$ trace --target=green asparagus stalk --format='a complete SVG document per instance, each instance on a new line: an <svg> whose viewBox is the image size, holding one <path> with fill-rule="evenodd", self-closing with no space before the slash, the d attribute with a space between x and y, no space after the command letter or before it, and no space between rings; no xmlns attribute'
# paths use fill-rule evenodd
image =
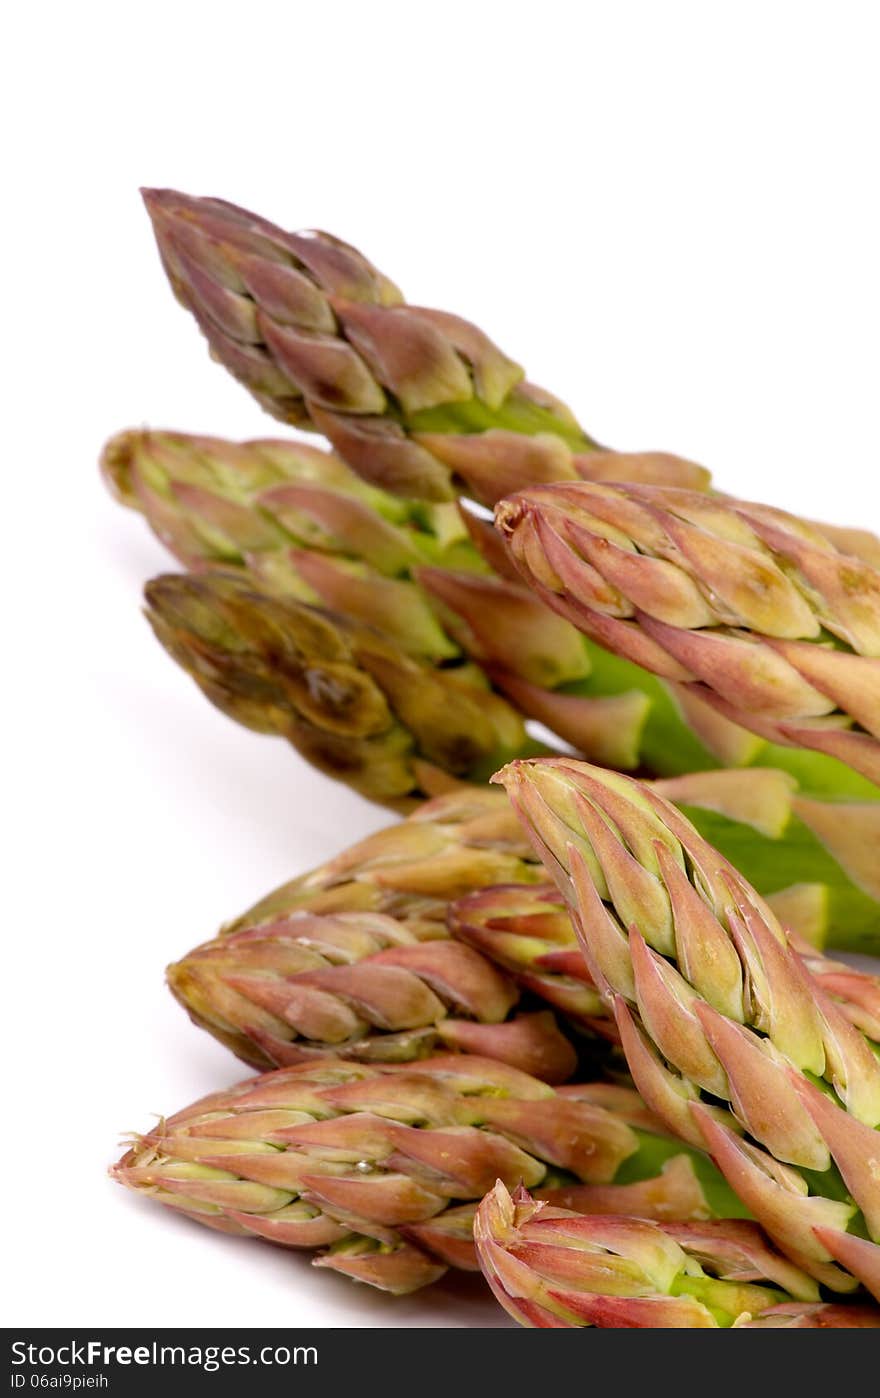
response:
<svg viewBox="0 0 880 1398"><path fill-rule="evenodd" d="M664 790L765 895L771 896L781 918L816 942L868 950L880 945L875 843L880 827L880 790L831 757L767 743L721 717L708 703L595 646L511 580L493 575L454 507L411 504L364 484L336 457L293 442L236 443L172 433L126 432L110 440L102 457L105 474L117 498L143 512L155 531L188 567L222 566L244 571L261 589L338 611L359 622L376 625L416 663L440 667L447 679L460 670L501 691L521 713L536 719L589 758L606 765L672 775ZM374 751L379 799L390 774L394 800L407 784L418 794L418 759L383 770L384 744L374 744L346 764L338 736L339 762L362 777ZM329 743L298 723L302 746ZM747 775L717 768L747 766Z"/></svg>
<svg viewBox="0 0 880 1398"><path fill-rule="evenodd" d="M522 1181L585 1210L635 1204L645 1213L697 1220L714 1216L743 1216L742 1207L704 1154L665 1134L634 1093L600 1083L557 1090L504 1064L469 1054L438 1055L412 1065L366 1065L329 1059L277 1070L208 1096L137 1137L110 1174L122 1184L222 1232L259 1237L294 1249L332 1247L318 1262L391 1291L408 1291L436 1279L448 1265L476 1266L467 1242L468 1213L446 1213L477 1202L499 1178L514 1186Z"/></svg>
<svg viewBox="0 0 880 1398"><path fill-rule="evenodd" d="M774 1250L755 1224L717 1220L700 1224L657 1223L629 1217L588 1217L535 1200L524 1187L512 1194L500 1181L476 1210L475 1235L481 1268L501 1306L522 1325L539 1328L751 1328L757 1326L789 1328L880 1328L880 1307L820 1303L810 1285L810 1278Z"/></svg>
<svg viewBox="0 0 880 1398"><path fill-rule="evenodd" d="M451 500L461 490L487 505L525 484L578 477L667 481L702 488L709 480L704 468L658 453L631 454L623 465L615 453L600 451L563 403L524 380L523 370L470 323L446 312L408 305L397 288L352 247L325 233L288 233L257 216L221 200L193 198L171 190L147 190L143 193L165 269L178 300L193 314L213 354L276 419L322 432L357 473L373 483L398 494L431 501Z"/></svg>
<svg viewBox="0 0 880 1398"><path fill-rule="evenodd" d="M683 490L633 485L604 487L578 483L528 490L499 505L495 516L519 567L539 595L596 640L713 705L724 716L776 744L805 748L838 759L872 782L880 782L880 571L854 554L840 550L807 522L777 509Z"/></svg>
<svg viewBox="0 0 880 1398"><path fill-rule="evenodd" d="M512 763L500 776L546 866L569 904L591 977L613 1008L630 1071L647 1105L684 1139L706 1146L732 1186L784 1253L832 1291L851 1291L859 1281L880 1298L880 1185L876 1171L880 1117L880 1057L877 1044L856 1027L805 968L766 902L675 808L647 786L571 759Z"/></svg>

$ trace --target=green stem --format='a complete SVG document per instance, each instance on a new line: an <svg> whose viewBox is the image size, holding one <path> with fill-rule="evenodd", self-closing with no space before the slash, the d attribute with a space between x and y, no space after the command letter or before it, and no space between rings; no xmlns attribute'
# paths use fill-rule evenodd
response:
<svg viewBox="0 0 880 1398"><path fill-rule="evenodd" d="M657 1177L669 1159L686 1155L690 1160L703 1191L706 1201L714 1216L724 1218L752 1218L752 1214L747 1210L708 1156L680 1141L641 1129L636 1129L640 1147L620 1165L614 1179L613 1184L636 1183Z"/></svg>
<svg viewBox="0 0 880 1398"><path fill-rule="evenodd" d="M741 1312L743 1289L741 1285L704 1275L695 1276L683 1272L671 1285L670 1294L674 1296L687 1295L700 1302L709 1311L720 1328L731 1328ZM767 1306L783 1303L791 1299L787 1294L777 1289L761 1285L760 1290L766 1299Z"/></svg>
<svg viewBox="0 0 880 1398"><path fill-rule="evenodd" d="M629 661L608 652L589 640L584 640L591 666L589 674L561 688L561 692L582 697L606 697L637 690L648 695L652 704L643 729L640 753L643 764L654 775L662 777L720 768L723 764L704 746L682 717L676 703L662 681ZM838 760L823 754L757 740L747 766L775 767L794 776L803 795L819 798L858 801L880 801L880 788Z"/></svg>
<svg viewBox="0 0 880 1398"><path fill-rule="evenodd" d="M781 836L777 838L768 837L751 826L707 809L681 804L680 808L709 843L723 854L765 897L803 882L805 871L809 871L810 881L825 888L825 924L822 930L823 950L837 949L869 955L880 955L880 914L876 900L855 885L817 837L795 814L791 815Z"/></svg>
<svg viewBox="0 0 880 1398"><path fill-rule="evenodd" d="M564 440L573 450L580 452L596 449L598 444L576 425L565 420L549 409L542 407L514 390L498 408L492 408L478 398L423 410L407 416L405 422L408 431L469 434L499 428L527 435L550 433Z"/></svg>

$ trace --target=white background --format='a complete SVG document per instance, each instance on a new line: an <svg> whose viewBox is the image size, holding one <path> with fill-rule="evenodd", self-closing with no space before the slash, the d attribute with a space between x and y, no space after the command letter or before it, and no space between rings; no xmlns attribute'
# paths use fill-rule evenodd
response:
<svg viewBox="0 0 880 1398"><path fill-rule="evenodd" d="M278 430L207 355L197 331L166 290L136 186L163 183L247 204L289 227L323 226L359 245L416 300L469 315L526 365L531 377L570 400L591 432L616 447L668 447L711 465L723 486L832 520L880 526L878 418L879 299L877 6L872 3L457 3L151 3L147 6L34 4L18 7L5 39L3 381L5 855L3 1242L7 1324L499 1324L477 1281L396 1301L319 1272L277 1249L212 1235L126 1194L104 1178L120 1134L242 1075L233 1058L186 1022L163 988L161 967L269 888L386 821L386 815L314 773L279 742L251 735L215 713L157 647L138 611L141 582L168 565L156 541L103 495L94 464L104 436L138 422L245 437Z"/></svg>

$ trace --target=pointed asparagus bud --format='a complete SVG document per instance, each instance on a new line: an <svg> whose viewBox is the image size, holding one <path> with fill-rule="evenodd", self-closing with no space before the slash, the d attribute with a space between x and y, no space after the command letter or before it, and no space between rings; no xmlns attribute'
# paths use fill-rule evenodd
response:
<svg viewBox="0 0 880 1398"><path fill-rule="evenodd" d="M682 869L680 864L663 844L657 842L655 847L662 878L672 907L676 956L684 975L701 997L722 1013L742 1022L744 1016L742 968L735 949L729 937Z"/></svg>
<svg viewBox="0 0 880 1398"><path fill-rule="evenodd" d="M573 917L574 928L592 980L603 995L608 999L612 994L630 1001L636 1000L635 981L628 940L616 920L609 913L599 895L589 867L580 850L571 845L567 852L567 861L571 870L572 885L577 903L577 913Z"/></svg>
<svg viewBox="0 0 880 1398"><path fill-rule="evenodd" d="M435 1261L418 1247L402 1243L386 1245L364 1238L349 1238L313 1259L314 1266L336 1271L394 1295L406 1295L438 1280L446 1273L447 1265L441 1261Z"/></svg>
<svg viewBox="0 0 880 1398"><path fill-rule="evenodd" d="M551 766L536 768L515 761L494 776L493 780L503 785L514 809L545 867L570 905L573 897L571 885L570 850L575 847L588 867L590 879L595 883L601 897L606 895L607 889L601 867L589 841L580 829L580 815L575 798L576 794L558 771Z"/></svg>
<svg viewBox="0 0 880 1398"><path fill-rule="evenodd" d="M634 1128L648 1131L657 1134L664 1134L663 1121L648 1109L634 1086L627 1086L619 1082L600 1081L596 1082L576 1082L559 1089L559 1095L590 1103L611 1111ZM612 1212L626 1212L621 1209Z"/></svg>
<svg viewBox="0 0 880 1398"><path fill-rule="evenodd" d="M761 832L772 840L782 839L790 820L797 783L789 773L770 768L752 768L746 772L693 772L653 783L653 791L675 804L717 812ZM820 800L820 808L828 809Z"/></svg>
<svg viewBox="0 0 880 1398"><path fill-rule="evenodd" d="M812 1170L825 1171L831 1166L828 1148L802 1104L789 1076L787 1060L773 1048L772 1042L762 1039L744 1027L730 1021L704 1003L697 1006L695 1012L706 1036L726 1073L730 1092L715 1094L730 1097L734 1111L749 1133L777 1159Z"/></svg>
<svg viewBox="0 0 880 1398"><path fill-rule="evenodd" d="M575 798L575 804L592 850L601 868L611 904L621 924L626 927L641 926L657 951L667 954L673 949L673 931L671 909L666 893L653 870L643 865L627 848L617 831L610 825L607 816L579 794Z"/></svg>
<svg viewBox="0 0 880 1398"><path fill-rule="evenodd" d="M792 1073L791 1079L806 1109L826 1143L852 1195L862 1212L871 1238L880 1242L880 1133L858 1121L802 1076Z"/></svg>
<svg viewBox="0 0 880 1398"><path fill-rule="evenodd" d="M348 1229L301 1199L268 1216L228 1211L227 1218L239 1226L242 1232L282 1246L306 1249L325 1247L340 1241L348 1235Z"/></svg>
<svg viewBox="0 0 880 1398"><path fill-rule="evenodd" d="M721 1279L744 1281L769 1280L801 1301L810 1302L819 1301L819 1290L815 1280L773 1248L759 1226L750 1221L737 1219L716 1219L710 1222L688 1221L664 1225L664 1230L705 1268Z"/></svg>
<svg viewBox="0 0 880 1398"><path fill-rule="evenodd" d="M794 813L802 820L846 871L857 886L873 896L880 896L880 872L877 864L876 851L880 842L880 804L867 802L849 803L839 801L827 802L797 796L793 802Z"/></svg>
<svg viewBox="0 0 880 1398"><path fill-rule="evenodd" d="M749 767L757 759L762 747L761 739L753 732L725 717L700 691L698 686L682 683L669 682L667 686L686 721L708 751L726 768Z"/></svg>
<svg viewBox="0 0 880 1398"><path fill-rule="evenodd" d="M876 1299L880 1302L880 1247L876 1244L853 1235L830 1227L818 1227L814 1230L818 1240L831 1256L857 1278Z"/></svg>
<svg viewBox="0 0 880 1398"><path fill-rule="evenodd" d="M687 1079L670 1071L621 996L615 996L613 1003L615 1017L627 1063L635 1083L646 1104L680 1138L701 1150L706 1143L691 1114L691 1106L699 1102L699 1092Z"/></svg>
<svg viewBox="0 0 880 1398"><path fill-rule="evenodd" d="M586 1183L607 1183L613 1180L621 1164L638 1150L638 1136L626 1123L587 1103L559 1097L554 1100L524 1102L510 1099L482 1099L464 1104L460 1107L460 1118L470 1124L486 1124L508 1136L528 1151L572 1173Z"/></svg>
<svg viewBox="0 0 880 1398"><path fill-rule="evenodd" d="M292 601L271 596L233 575L204 573L196 577L164 577L147 587L148 617L159 640L219 708L255 730L283 735L317 765L340 776L373 799L395 802L416 791L420 779L415 761L419 756L454 774L469 775L500 752L515 750L527 742L522 720L500 697L452 672L423 666L370 629Z"/></svg>
<svg viewBox="0 0 880 1398"><path fill-rule="evenodd" d="M824 1227L844 1231L855 1212L854 1206L840 1201L808 1195L806 1182L796 1172L775 1162L771 1156L742 1140L701 1105L693 1105L691 1110L705 1143L717 1165L733 1188L778 1246L791 1260L821 1283L836 1291L853 1290L856 1284L853 1278L829 1261L829 1252L819 1242L815 1230Z"/></svg>
<svg viewBox="0 0 880 1398"><path fill-rule="evenodd" d="M549 690L532 684L494 664L486 664L486 670L493 682L515 705L520 712L543 725L559 738L569 744L590 761L627 771L639 766L644 727L650 713L650 701L647 695L637 690L606 697L588 697Z"/></svg>
<svg viewBox="0 0 880 1398"><path fill-rule="evenodd" d="M407 1225L400 1230L403 1237L430 1256L449 1266L466 1271L480 1271L473 1236L475 1204L469 1204L448 1209L424 1223Z"/></svg>
<svg viewBox="0 0 880 1398"><path fill-rule="evenodd" d="M329 440L336 451L358 475L375 486L391 493L419 500L445 502L454 500L457 492L448 467L436 456L407 434L403 426L389 416L358 415L329 410L314 400L308 404L307 418L299 417L304 426L312 426ZM259 400L273 412L271 389L268 395L257 395ZM293 413L300 412L299 404L292 400ZM237 376L235 366L227 366Z"/></svg>
<svg viewBox="0 0 880 1398"><path fill-rule="evenodd" d="M737 875L724 873L735 902L728 910L727 918L734 941L748 975L749 1017L755 1027L767 1034L778 1048L800 1068L820 1074L824 1071L825 1059L819 1015L809 984L799 963L779 936L775 920L771 925L751 896L753 892Z"/></svg>
<svg viewBox="0 0 880 1398"><path fill-rule="evenodd" d="M505 786L530 836L552 853L560 869L550 869L567 898L571 897L563 843L577 847L584 856L596 882L598 894L611 902L622 925L638 924L655 949L667 955L672 949L672 911L661 880L654 845L660 839L680 861L684 857L678 842L655 813L644 790L630 780L566 758L535 762L513 762L495 777Z"/></svg>
<svg viewBox="0 0 880 1398"><path fill-rule="evenodd" d="M448 1091L468 1097L506 1097L532 1101L552 1100L560 1096L549 1086L511 1066L475 1055L438 1054L431 1057L427 1065L431 1080L443 1084ZM422 1070L418 1064L401 1068L400 1076L408 1080L422 1078Z"/></svg>
<svg viewBox="0 0 880 1398"><path fill-rule="evenodd" d="M872 1046L835 1003L816 985L814 995L822 1017L827 1069L834 1090L852 1116L870 1127L880 1127L880 1061Z"/></svg>
<svg viewBox="0 0 880 1398"><path fill-rule="evenodd" d="M546 1173L544 1165L501 1135L486 1131L475 1132L468 1127L457 1127L430 1133L418 1128L394 1126L390 1134L397 1150L388 1160L413 1175L421 1172L427 1181L441 1185L450 1197L470 1199L482 1196L495 1178L500 1178L512 1184L522 1182L534 1186L542 1181Z"/></svg>
<svg viewBox="0 0 880 1398"><path fill-rule="evenodd" d="M548 888L508 885L482 891L450 905L448 920L452 936L474 947L511 973L519 986L533 992L576 1024L591 1031L614 1033L606 1006L591 981L570 920L556 891Z"/></svg>
<svg viewBox="0 0 880 1398"><path fill-rule="evenodd" d="M410 655L437 663L454 658L459 654L458 648L441 627L423 594L414 582L380 576L372 569L357 562L335 559L303 549L292 549L287 556L290 566L312 595L310 599L340 614L378 629Z"/></svg>
<svg viewBox="0 0 880 1398"><path fill-rule="evenodd" d="M449 432L415 432L414 441L449 470L453 479L464 483L469 494L480 504L491 507L503 496L536 482L578 478L570 447L562 438L551 433L538 433L528 436L503 428L491 428L484 431L466 435Z"/></svg>
<svg viewBox="0 0 880 1398"><path fill-rule="evenodd" d="M696 1256L679 1245L672 1229L661 1229L651 1222L618 1216L583 1217L537 1203L522 1189L511 1197L500 1183L477 1208L474 1231L479 1261L495 1294L508 1311L523 1324L542 1326L591 1324L615 1327L713 1328L730 1325L780 1303L785 1294L767 1287L723 1279L703 1271ZM764 1248L772 1272L781 1260ZM704 1237L699 1238L699 1248L714 1262ZM761 1255L760 1247L753 1248L755 1262ZM726 1256L718 1269L723 1272Z"/></svg>
<svg viewBox="0 0 880 1398"><path fill-rule="evenodd" d="M471 1020L447 1018L437 1024L438 1039L447 1048L498 1059L551 1084L563 1083L573 1076L577 1068L577 1054L571 1042L561 1031L553 1014L547 1011L518 1015L503 1024L486 1024Z"/></svg>
<svg viewBox="0 0 880 1398"><path fill-rule="evenodd" d="M445 569L424 567L417 570L418 579L436 599L448 609L466 637L468 653L483 661L501 664L528 682L550 688L578 679L589 673L590 664L582 639L576 631L537 602L525 588L498 578L492 578L473 573L455 573ZM509 643L510 636L516 636L516 645L512 648Z"/></svg>
<svg viewBox="0 0 880 1398"><path fill-rule="evenodd" d="M635 984L636 998L642 1022L649 1036L669 1063L699 1086L717 1097L727 1098L730 1092L726 1073L713 1048L711 1036L707 1036L701 1011L704 1004L674 967L651 950L634 927L630 932L629 941Z"/></svg>
<svg viewBox="0 0 880 1398"><path fill-rule="evenodd" d="M859 971L848 965L821 956L811 947L799 947L805 965L825 996L821 1006L824 1014L829 998L840 1013L869 1039L880 1040L880 977Z"/></svg>
<svg viewBox="0 0 880 1398"><path fill-rule="evenodd" d="M402 944L377 952L371 959L371 964L400 968L424 981L440 999L457 1013L477 1018L488 1024L497 1024L504 1020L519 998L511 981L471 948L451 941L432 941L427 943Z"/></svg>
<svg viewBox="0 0 880 1398"><path fill-rule="evenodd" d="M581 479L597 482L628 481L660 485L673 485L692 490L709 490L710 476L706 468L673 454L658 451L636 452L621 452L596 450L588 454L575 456L575 463Z"/></svg>
<svg viewBox="0 0 880 1398"><path fill-rule="evenodd" d="M802 682L811 686L875 737L880 736L880 661L858 654L825 650L818 645L767 639L767 645L796 671Z"/></svg>
<svg viewBox="0 0 880 1398"><path fill-rule="evenodd" d="M444 1207L446 1200L443 1194L427 1187L401 1173L393 1172L344 1176L316 1172L303 1173L300 1182L303 1197L329 1214L348 1220L356 1219L393 1228L437 1213Z"/></svg>
<svg viewBox="0 0 880 1398"><path fill-rule="evenodd" d="M536 1197L556 1207L582 1214L630 1214L663 1222L677 1220L697 1220L712 1217L712 1211L689 1156L682 1154L670 1158L656 1177L630 1184L592 1185L574 1185L559 1187L538 1186L534 1191Z"/></svg>

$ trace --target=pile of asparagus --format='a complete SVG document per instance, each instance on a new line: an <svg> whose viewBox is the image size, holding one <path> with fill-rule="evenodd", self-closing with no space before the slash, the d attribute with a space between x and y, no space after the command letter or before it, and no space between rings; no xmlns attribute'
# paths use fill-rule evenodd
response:
<svg viewBox="0 0 880 1398"><path fill-rule="evenodd" d="M390 826L273 892L167 969L168 986L191 1018L260 1074L191 1105L135 1139L111 1173L123 1184L215 1229L315 1251L315 1262L397 1295L431 1283L449 1268L481 1270L498 1301L522 1324L546 1327L880 1327L880 979L836 957L880 949L880 540L864 531L819 524L713 490L705 469L667 453L602 450L558 399L535 385L480 329L451 313L414 306L356 250L326 233L289 233L227 202L148 190L145 200L169 282L220 361L276 419L326 437L330 450L292 438L235 443L165 431L125 430L104 447L103 475L120 502L140 512L183 569L147 583L146 614L160 642L214 704L248 728L286 738L310 763L398 814Z"/></svg>

